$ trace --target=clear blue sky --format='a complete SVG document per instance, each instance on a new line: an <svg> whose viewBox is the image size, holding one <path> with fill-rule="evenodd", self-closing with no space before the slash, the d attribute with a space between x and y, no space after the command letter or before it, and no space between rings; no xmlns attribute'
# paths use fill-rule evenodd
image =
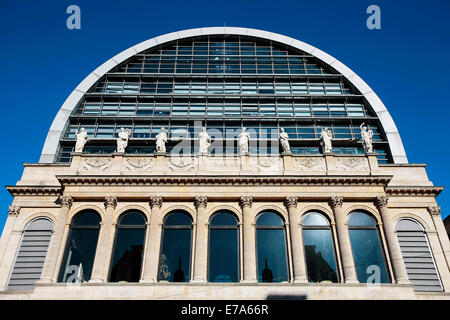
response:
<svg viewBox="0 0 450 320"><path fill-rule="evenodd" d="M3 185L15 184L23 174L22 162L37 162L47 134L54 117L66 98L84 77L109 58L129 47L149 38L183 29L223 25L256 28L280 33L304 41L329 53L351 68L371 86L388 108L401 134L410 163L428 163L427 171L431 181L438 186L450 186L450 143L443 140L450 137L450 105L448 95L450 91L450 0L417 1L343 0L287 1L283 0L181 1L156 0L98 1L44 1L0 0L0 59L3 63L0 80L1 108L0 126L2 134L1 158L1 181ZM67 30L66 25L66 9L71 3L81 7L81 30ZM381 9L381 30L367 30L366 25L366 7L376 3ZM7 217L12 198L3 186L0 190L0 230ZM445 189L437 199L445 218L450 212L450 191Z"/></svg>

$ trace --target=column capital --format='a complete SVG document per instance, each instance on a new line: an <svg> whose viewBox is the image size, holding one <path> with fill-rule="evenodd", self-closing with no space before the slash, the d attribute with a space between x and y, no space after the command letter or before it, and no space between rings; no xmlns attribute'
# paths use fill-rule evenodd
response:
<svg viewBox="0 0 450 320"><path fill-rule="evenodd" d="M331 208L333 209L337 207L342 207L343 201L344 200L342 196L331 196L328 203Z"/></svg>
<svg viewBox="0 0 450 320"><path fill-rule="evenodd" d="M73 203L73 198L70 196L61 196L59 200L61 205L61 207L66 207L70 209Z"/></svg>
<svg viewBox="0 0 450 320"><path fill-rule="evenodd" d="M150 207L153 209L155 207L161 208L162 206L163 201L162 197L158 196L154 196L150 197Z"/></svg>
<svg viewBox="0 0 450 320"><path fill-rule="evenodd" d="M9 215L18 216L20 212L21 208L22 207L16 206L9 206L8 211Z"/></svg>
<svg viewBox="0 0 450 320"><path fill-rule="evenodd" d="M196 196L194 200L194 205L197 209L201 207L206 208L207 204L207 196Z"/></svg>
<svg viewBox="0 0 450 320"><path fill-rule="evenodd" d="M383 207L387 207L389 199L389 196L385 195L381 195L383 196L378 196L375 198L374 205L379 209L381 209Z"/></svg>
<svg viewBox="0 0 450 320"><path fill-rule="evenodd" d="M438 206L431 206L427 207L427 211L431 214L429 215L436 216L440 216L441 212L441 208Z"/></svg>
<svg viewBox="0 0 450 320"><path fill-rule="evenodd" d="M113 196L106 196L105 199L104 203L105 209L110 208L108 207L113 207L115 209L117 205L117 197Z"/></svg>
<svg viewBox="0 0 450 320"><path fill-rule="evenodd" d="M284 204L288 210L291 206L292 207L296 208L297 206L298 201L298 197L294 196L289 196L285 198Z"/></svg>
<svg viewBox="0 0 450 320"><path fill-rule="evenodd" d="M251 209L252 205L253 197L249 196L241 196L239 202L239 203L241 207L242 208L246 207L250 207Z"/></svg>

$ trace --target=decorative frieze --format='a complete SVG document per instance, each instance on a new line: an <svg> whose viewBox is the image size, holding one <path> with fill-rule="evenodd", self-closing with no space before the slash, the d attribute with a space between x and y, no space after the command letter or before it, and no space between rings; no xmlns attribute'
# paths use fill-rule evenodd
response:
<svg viewBox="0 0 450 320"><path fill-rule="evenodd" d="M294 157L292 163L293 168L300 171L325 171L326 169L325 159L324 158L314 157Z"/></svg>
<svg viewBox="0 0 450 320"><path fill-rule="evenodd" d="M343 199L344 200L342 196L331 196L329 200L329 205L333 210L336 207L342 207L343 203Z"/></svg>
<svg viewBox="0 0 450 320"><path fill-rule="evenodd" d="M62 207L66 207L70 209L73 203L73 198L70 196L61 196L59 199L59 201Z"/></svg>
<svg viewBox="0 0 450 320"><path fill-rule="evenodd" d="M389 197L389 196L384 195L382 196L377 196L374 202L374 205L379 209L388 205Z"/></svg>
<svg viewBox="0 0 450 320"><path fill-rule="evenodd" d="M112 164L112 160L109 158L84 158L82 162L82 170L89 171L105 171L110 168Z"/></svg>
<svg viewBox="0 0 450 320"><path fill-rule="evenodd" d="M246 207L250 207L252 206L252 202L253 198L250 196L242 196L240 199L239 203L242 208Z"/></svg>
<svg viewBox="0 0 450 320"><path fill-rule="evenodd" d="M174 171L194 171L195 167L195 159L191 157L185 156L171 156L169 160L168 165L169 170Z"/></svg>
<svg viewBox="0 0 450 320"><path fill-rule="evenodd" d="M9 206L8 210L9 214L10 215L14 216L18 216L20 212L20 209L22 209L18 206Z"/></svg>
<svg viewBox="0 0 450 320"><path fill-rule="evenodd" d="M441 214L441 208L438 206L429 206L427 209L429 213L433 216L440 216Z"/></svg>
<svg viewBox="0 0 450 320"><path fill-rule="evenodd" d="M339 157L335 159L337 160L335 165L337 169L340 169L346 171L364 171L369 170L368 164L367 163L366 158L360 157Z"/></svg>
<svg viewBox="0 0 450 320"><path fill-rule="evenodd" d="M156 196L154 196L150 198L150 207L153 208L155 207L160 208L162 207L163 200L162 197Z"/></svg>
<svg viewBox="0 0 450 320"><path fill-rule="evenodd" d="M194 204L197 209L201 207L206 208L207 204L207 196L196 196L194 202Z"/></svg>
<svg viewBox="0 0 450 320"><path fill-rule="evenodd" d="M298 197L294 196L289 196L285 198L284 204L288 210L291 206L292 207L296 208L297 206L298 201Z"/></svg>
<svg viewBox="0 0 450 320"><path fill-rule="evenodd" d="M151 158L147 158L134 157L130 158L125 158L124 165L125 169L129 171L144 171L149 170L152 168L153 164L153 159Z"/></svg>
<svg viewBox="0 0 450 320"><path fill-rule="evenodd" d="M116 208L117 204L117 197L113 196L106 196L105 199L104 203L105 209L112 207L114 209Z"/></svg>

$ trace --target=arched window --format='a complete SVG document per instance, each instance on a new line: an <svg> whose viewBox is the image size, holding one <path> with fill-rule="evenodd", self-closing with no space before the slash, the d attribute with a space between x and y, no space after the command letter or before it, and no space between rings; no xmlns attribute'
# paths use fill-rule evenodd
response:
<svg viewBox="0 0 450 320"><path fill-rule="evenodd" d="M423 226L415 220L408 218L397 221L396 228L397 236L402 253L403 258L409 279L413 284L416 291L443 292L442 286L428 242Z"/></svg>
<svg viewBox="0 0 450 320"><path fill-rule="evenodd" d="M178 209L177 211L170 213L166 218L163 225L162 242L162 249L160 253L158 279L159 281L163 280L173 282L188 282L190 278L191 250L192 228L192 220L189 214Z"/></svg>
<svg viewBox="0 0 450 320"><path fill-rule="evenodd" d="M374 218L365 212L355 211L350 214L348 218L348 225L354 261L358 279L360 283L388 283L390 280L387 270L386 262L381 243L381 241L377 223Z"/></svg>
<svg viewBox="0 0 450 320"><path fill-rule="evenodd" d="M53 225L52 221L47 218L37 218L27 224L24 231L14 266L9 279L7 290L32 290L36 281L40 278L46 256L52 233Z"/></svg>
<svg viewBox="0 0 450 320"><path fill-rule="evenodd" d="M101 218L97 212L93 210L84 210L76 215L72 220L70 231L67 241L64 257L61 265L61 269L59 277L59 282L84 282L90 280L93 265L97 246Z"/></svg>
<svg viewBox="0 0 450 320"><path fill-rule="evenodd" d="M238 222L235 216L229 212L225 211L220 211L213 216L210 223L209 234L209 282L239 282L239 233Z"/></svg>
<svg viewBox="0 0 450 320"><path fill-rule="evenodd" d="M302 230L308 278L309 282L320 282L325 281L338 282L338 278L332 232L329 221L322 214L315 212L310 212L305 215L302 220Z"/></svg>
<svg viewBox="0 0 450 320"><path fill-rule="evenodd" d="M288 281L288 267L286 247L286 238L285 225L283 220L277 213L270 211L262 212L257 218L256 224L257 261L258 279L259 282L277 282Z"/></svg>
<svg viewBox="0 0 450 320"><path fill-rule="evenodd" d="M126 281L129 282L139 282L141 273L141 269L143 257L143 252L145 240L146 226L146 220L144 215L140 211L132 210L126 212L121 216L117 225L116 237L114 247L111 263L110 282Z"/></svg>

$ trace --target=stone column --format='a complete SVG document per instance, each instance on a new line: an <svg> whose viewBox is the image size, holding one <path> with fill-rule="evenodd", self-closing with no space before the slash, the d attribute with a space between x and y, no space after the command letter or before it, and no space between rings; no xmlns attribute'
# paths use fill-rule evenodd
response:
<svg viewBox="0 0 450 320"><path fill-rule="evenodd" d="M56 223L55 224L53 234L49 246L43 269L41 275L40 279L37 283L48 283L57 282L58 270L55 268L57 264L60 265L59 261L63 257L59 257L59 253L64 254L63 250L60 250L62 246L65 242L63 238L64 233L67 219L69 211L73 203L73 198L69 196L60 196L60 202L61 206Z"/></svg>
<svg viewBox="0 0 450 320"><path fill-rule="evenodd" d="M342 208L343 200L343 196L332 196L329 201L329 205L332 209L335 216L336 226L339 243L339 247L340 255L342 260L342 264L345 283L359 283L357 278L355 266L352 251L348 228L347 218Z"/></svg>
<svg viewBox="0 0 450 320"><path fill-rule="evenodd" d="M208 223L206 214L207 200L207 196L196 196L195 199L194 204L197 210L197 225L196 232L195 251L193 277L192 282L207 282L207 271L208 249L207 245L208 241Z"/></svg>
<svg viewBox="0 0 450 320"><path fill-rule="evenodd" d="M450 265L450 244L441 215L441 208L438 206L431 206L427 208L427 210L430 214L433 220L433 221L442 250L444 254L444 257L447 263L447 265Z"/></svg>
<svg viewBox="0 0 450 320"><path fill-rule="evenodd" d="M243 213L242 215L243 219L243 252L243 282L248 282L250 283L257 282L256 259L256 249L255 228L253 222L253 217L251 209L252 205L252 196L243 196L240 200L240 205L242 209Z"/></svg>
<svg viewBox="0 0 450 320"><path fill-rule="evenodd" d="M109 265L110 255L108 257L108 253L112 252L113 241L111 241L111 237L114 237L114 232L112 232L113 226L113 218L115 213L115 209L117 205L117 197L113 196L107 196L104 203L105 209L105 214L104 221L102 221L97 246L93 268L91 278L88 282L106 282L109 269Z"/></svg>
<svg viewBox="0 0 450 320"><path fill-rule="evenodd" d="M377 196L374 203L380 213L383 223L384 227L384 231L387 243L390 257L394 273L395 282L399 284L409 284L410 282L408 278L401 251L396 235L394 222L392 221L392 217L390 216L388 206L387 208L389 197L387 196Z"/></svg>
<svg viewBox="0 0 450 320"><path fill-rule="evenodd" d="M300 218L297 210L297 206L298 198L294 196L286 197L285 203L284 203L288 211L289 219L289 228L291 241L292 259L293 268L294 276L294 283L307 283L306 264L303 241L301 230Z"/></svg>
<svg viewBox="0 0 450 320"><path fill-rule="evenodd" d="M6 290L12 268L14 267L15 257L19 249L20 243L24 231L14 230L15 223L20 212L20 207L16 206L9 206L8 213L8 217L4 227L0 241L1 245L0 270L0 291Z"/></svg>
<svg viewBox="0 0 450 320"><path fill-rule="evenodd" d="M163 202L162 197L151 197L150 200L151 213L150 222L147 226L147 233L146 237L147 241L145 245L144 269L143 273L142 278L139 282L158 282L159 253L160 255L161 230L162 226L159 222L160 216L160 210Z"/></svg>

